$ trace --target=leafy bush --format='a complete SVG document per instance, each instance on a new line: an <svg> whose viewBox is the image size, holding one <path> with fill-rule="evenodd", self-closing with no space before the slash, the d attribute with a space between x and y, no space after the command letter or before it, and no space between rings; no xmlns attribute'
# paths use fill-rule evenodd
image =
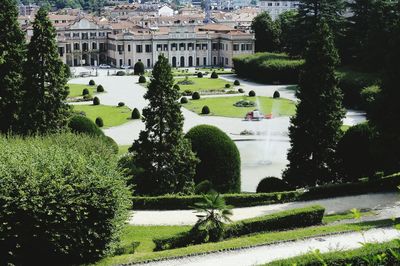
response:
<svg viewBox="0 0 400 266"><path fill-rule="evenodd" d="M190 90L184 90L186 91L182 92L182 95L185 96L192 96L193 92Z"/></svg>
<svg viewBox="0 0 400 266"><path fill-rule="evenodd" d="M241 88L239 88L238 91L240 93L244 93L244 90Z"/></svg>
<svg viewBox="0 0 400 266"><path fill-rule="evenodd" d="M198 72L197 75L198 78L203 78L203 73L202 72Z"/></svg>
<svg viewBox="0 0 400 266"><path fill-rule="evenodd" d="M256 106L255 102L246 100L241 100L237 102L233 105L236 107L252 107Z"/></svg>
<svg viewBox="0 0 400 266"><path fill-rule="evenodd" d="M95 81L91 79L89 82L89 84L90 86L94 86L95 85Z"/></svg>
<svg viewBox="0 0 400 266"><path fill-rule="evenodd" d="M188 99L186 97L182 97L180 100L181 105L182 104L184 104L188 103Z"/></svg>
<svg viewBox="0 0 400 266"><path fill-rule="evenodd" d="M227 83L226 85L225 83L225 88L230 88L231 86L231 84Z"/></svg>
<svg viewBox="0 0 400 266"><path fill-rule="evenodd" d="M80 115L74 115L69 121L68 126L72 132L77 133L81 133L88 134L94 136L103 136L104 134L99 127L88 118Z"/></svg>
<svg viewBox="0 0 400 266"><path fill-rule="evenodd" d="M131 119L139 119L141 118L140 111L136 108L134 108L131 115Z"/></svg>
<svg viewBox="0 0 400 266"><path fill-rule="evenodd" d="M239 86L240 85L240 81L239 80L235 80L234 83L235 86Z"/></svg>
<svg viewBox="0 0 400 266"><path fill-rule="evenodd" d="M173 87L175 90L180 91L180 86L177 84L176 83Z"/></svg>
<svg viewBox="0 0 400 266"><path fill-rule="evenodd" d="M298 83L299 72L304 63L304 60L291 59L290 57L284 54L264 53L257 53L252 55L245 55L233 58L235 73L240 77L252 79L264 83L277 83L294 84Z"/></svg>
<svg viewBox="0 0 400 266"><path fill-rule="evenodd" d="M122 107L126 105L125 104L124 102L119 102L118 105L118 107Z"/></svg>
<svg viewBox="0 0 400 266"><path fill-rule="evenodd" d="M263 178L259 183L256 190L258 194L259 193L264 193L279 192L291 190L288 184L284 181L281 179L274 177L265 177L267 178Z"/></svg>
<svg viewBox="0 0 400 266"><path fill-rule="evenodd" d="M208 180L204 180L195 186L195 194L206 194L213 190L213 188L212 183Z"/></svg>
<svg viewBox="0 0 400 266"><path fill-rule="evenodd" d="M204 180L209 180L213 185L215 190L221 193L234 192L240 192L240 154L234 142L222 131L216 127L208 125L201 125L193 128L186 134L192 145L192 149L198 156L201 162L197 166L194 180L197 185Z"/></svg>
<svg viewBox="0 0 400 266"><path fill-rule="evenodd" d="M145 68L143 62L139 61L136 64L135 62L134 69L134 75L143 75L145 70Z"/></svg>
<svg viewBox="0 0 400 266"><path fill-rule="evenodd" d="M194 84L194 81L189 79L187 75L183 80L178 81L177 84L182 85L190 85Z"/></svg>
<svg viewBox="0 0 400 266"><path fill-rule="evenodd" d="M361 109L366 110L367 114L372 112L374 110L376 102L376 100L381 90L379 86L373 85L375 86L371 86L364 88L361 92Z"/></svg>
<svg viewBox="0 0 400 266"><path fill-rule="evenodd" d="M104 87L102 85L98 85L97 88L97 92L102 93L100 92L104 92Z"/></svg>
<svg viewBox="0 0 400 266"><path fill-rule="evenodd" d="M145 76L141 75L139 78L139 83L146 83L146 79Z"/></svg>
<svg viewBox="0 0 400 266"><path fill-rule="evenodd" d="M125 76L126 74L126 72L121 70L119 71L117 71L116 76Z"/></svg>
<svg viewBox="0 0 400 266"><path fill-rule="evenodd" d="M210 110L208 106L203 106L202 109L201 114L206 114L204 115L209 114L210 114Z"/></svg>
<svg viewBox="0 0 400 266"><path fill-rule="evenodd" d="M94 97L93 100L93 105L100 105L100 99L98 97Z"/></svg>
<svg viewBox="0 0 400 266"><path fill-rule="evenodd" d="M84 95L83 96L83 100L88 101L93 100L93 96L90 94L86 94Z"/></svg>
<svg viewBox="0 0 400 266"><path fill-rule="evenodd" d="M104 136L103 139L104 141L110 148L115 154L118 154L119 150L119 146L118 145L113 138L112 138L108 136Z"/></svg>
<svg viewBox="0 0 400 266"><path fill-rule="evenodd" d="M95 124L99 127L103 127L104 125L103 119L101 117L97 117L95 121Z"/></svg>
<svg viewBox="0 0 400 266"><path fill-rule="evenodd" d="M255 91L251 90L251 92L250 90L248 94L249 96L250 97L255 97L256 95Z"/></svg>
<svg viewBox="0 0 400 266"><path fill-rule="evenodd" d="M280 98L280 95L279 91L274 91L273 96L274 100L276 98Z"/></svg>
<svg viewBox="0 0 400 266"><path fill-rule="evenodd" d="M75 265L91 263L106 255L112 254L117 248L122 229L129 215L128 211L131 201L131 191L126 187L124 179L116 169L116 157L101 139L66 133L42 137L16 138L0 137L0 205L2 209L0 217L0 264L27 265Z"/></svg>
<svg viewBox="0 0 400 266"><path fill-rule="evenodd" d="M218 78L218 74L214 71L212 72L210 77L213 79L217 79Z"/></svg>
<svg viewBox="0 0 400 266"><path fill-rule="evenodd" d="M200 99L200 95L199 92L195 91L197 92L193 92L192 97L193 100L199 100Z"/></svg>
<svg viewBox="0 0 400 266"><path fill-rule="evenodd" d="M84 88L82 91L82 96L89 95L90 92L89 91L87 88Z"/></svg>

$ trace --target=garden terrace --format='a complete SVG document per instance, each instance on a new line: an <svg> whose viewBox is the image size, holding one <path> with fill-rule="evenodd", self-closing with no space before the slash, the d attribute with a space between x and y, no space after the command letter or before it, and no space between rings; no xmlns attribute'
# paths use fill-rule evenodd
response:
<svg viewBox="0 0 400 266"><path fill-rule="evenodd" d="M103 119L105 128L112 127L120 125L129 121L131 117L131 111L128 107L124 106L118 107L120 106L97 105L73 105L73 111L78 112L84 112L87 117L94 122L98 116Z"/></svg>

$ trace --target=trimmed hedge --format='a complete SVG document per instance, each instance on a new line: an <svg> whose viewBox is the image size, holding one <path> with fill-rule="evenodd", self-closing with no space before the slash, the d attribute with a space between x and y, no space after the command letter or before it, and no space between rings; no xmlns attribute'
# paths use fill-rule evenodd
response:
<svg viewBox="0 0 400 266"><path fill-rule="evenodd" d="M210 114L210 108L207 106L203 106L201 113L202 114L206 114L204 115Z"/></svg>
<svg viewBox="0 0 400 266"><path fill-rule="evenodd" d="M95 124L99 127L103 127L104 125L103 119L101 117L97 117L95 121Z"/></svg>
<svg viewBox="0 0 400 266"><path fill-rule="evenodd" d="M68 123L68 126L70 130L74 133L81 133L90 135L95 136L104 136L104 134L100 128L88 118L84 116L78 115L74 115L76 116L71 117Z"/></svg>
<svg viewBox="0 0 400 266"><path fill-rule="evenodd" d="M131 115L131 119L140 119L141 117L140 111L136 108L134 108Z"/></svg>
<svg viewBox="0 0 400 266"><path fill-rule="evenodd" d="M284 180L274 177L265 177L267 178L263 178L259 183L256 190L258 194L259 193L267 193L278 192L287 191L291 188L290 187Z"/></svg>
<svg viewBox="0 0 400 266"><path fill-rule="evenodd" d="M182 97L180 100L181 105L182 104L184 104L188 103L188 99L186 97Z"/></svg>
<svg viewBox="0 0 400 266"><path fill-rule="evenodd" d="M290 57L284 54L264 53L258 53L251 55L245 55L233 58L233 61L235 72L239 77L248 78L264 83L297 84L300 70L305 61L303 60L291 59Z"/></svg>
<svg viewBox="0 0 400 266"><path fill-rule="evenodd" d="M91 79L88 84L91 86L94 86L96 84L94 80Z"/></svg>
<svg viewBox="0 0 400 266"><path fill-rule="evenodd" d="M145 66L144 66L143 62L139 61L135 63L134 68L134 75L143 75L145 70Z"/></svg>
<svg viewBox="0 0 400 266"><path fill-rule="evenodd" d="M102 85L98 85L97 88L97 92L100 92L98 93L103 92L104 92L104 87Z"/></svg>
<svg viewBox="0 0 400 266"><path fill-rule="evenodd" d="M93 100L93 105L100 105L100 99L98 97L94 97Z"/></svg>
<svg viewBox="0 0 400 266"><path fill-rule="evenodd" d="M200 95L199 92L195 91L194 93L193 91L192 98L194 100L199 100L200 99Z"/></svg>
<svg viewBox="0 0 400 266"><path fill-rule="evenodd" d="M244 220L225 225L222 239L237 237L250 234L269 231L284 230L321 224L325 209L320 206L312 206L310 207L302 208L285 211ZM180 234L172 237L152 239L156 246L155 251L184 247L193 244L199 244L203 241L194 241L192 233L190 232Z"/></svg>
<svg viewBox="0 0 400 266"><path fill-rule="evenodd" d="M147 80L146 80L145 76L141 75L139 78L138 82L141 83L146 83Z"/></svg>

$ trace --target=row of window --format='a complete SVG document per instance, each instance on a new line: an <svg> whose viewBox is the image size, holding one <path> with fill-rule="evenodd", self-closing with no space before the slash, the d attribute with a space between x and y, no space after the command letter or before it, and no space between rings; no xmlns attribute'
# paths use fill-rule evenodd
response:
<svg viewBox="0 0 400 266"><path fill-rule="evenodd" d="M234 44L233 47L233 51L252 51L253 49L253 45L251 44Z"/></svg>
<svg viewBox="0 0 400 266"><path fill-rule="evenodd" d="M98 32L82 33L76 32L72 33L72 34L68 32L69 33L64 33L64 36L70 38L72 36L74 38L88 39L89 35L91 38L98 37L104 37L106 36L106 32Z"/></svg>
<svg viewBox="0 0 400 266"><path fill-rule="evenodd" d="M90 48L89 43L82 43L82 45L79 43L74 43L73 46L73 50L75 51L79 51L82 49L83 52L89 51ZM95 42L94 41L91 45L91 50L95 50L99 49L101 51L107 51L107 44L103 43L99 43L99 45ZM72 52L71 45L72 44L66 44L66 51L67 53L71 53Z"/></svg>

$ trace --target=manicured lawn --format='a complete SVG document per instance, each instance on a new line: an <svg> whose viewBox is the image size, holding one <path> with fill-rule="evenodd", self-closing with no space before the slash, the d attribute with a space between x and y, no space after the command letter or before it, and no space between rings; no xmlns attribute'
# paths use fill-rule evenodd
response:
<svg viewBox="0 0 400 266"><path fill-rule="evenodd" d="M69 88L69 93L68 97L71 98L79 97L82 96L82 92L84 88L85 88L89 89L89 93L93 95L96 91L97 86L92 86L81 84L67 84L67 85Z"/></svg>
<svg viewBox="0 0 400 266"><path fill-rule="evenodd" d="M325 215L323 219L323 223L327 224L347 219L353 219L357 218L353 212L350 211L342 213L329 215ZM359 218L367 216L373 216L377 214L372 211L362 210L358 212L360 216Z"/></svg>
<svg viewBox="0 0 400 266"><path fill-rule="evenodd" d="M81 111L85 112L86 116L93 121L98 117L102 117L104 124L104 128L116 126L120 125L129 121L131 116L131 111L128 107L124 106L122 107L102 105L73 105L73 110L76 111L81 112Z"/></svg>
<svg viewBox="0 0 400 266"><path fill-rule="evenodd" d="M267 97L261 97L235 96L233 97L225 97L205 98L198 100L191 100L186 104L182 105L186 108L196 113L200 114L203 106L207 105L210 109L211 112L210 115L227 117L244 118L247 112L252 111L258 107L237 107L233 105L240 100L246 100L255 102L259 101L260 107L257 108L265 114L273 113L274 116L290 116L295 114L295 103L289 100L280 98L281 99L275 99Z"/></svg>
<svg viewBox="0 0 400 266"><path fill-rule="evenodd" d="M194 83L190 85L186 85L178 84L182 92L183 91L187 90L194 91L199 91L220 90L224 90L225 88L225 84L229 84L231 85L231 89L235 89L233 87L233 83L220 79L212 79L208 77L199 78L195 77L191 77L187 79L193 82ZM184 80L184 78L176 78L174 83L177 83Z"/></svg>
<svg viewBox="0 0 400 266"><path fill-rule="evenodd" d="M286 231L262 233L258 234L235 238L216 243L209 243L182 248L155 252L151 252L154 245L151 241L154 237L158 237L172 235L176 233L183 232L189 229L189 227L173 226L127 226L122 241L122 245L128 245L134 241L142 242L135 254L128 254L106 258L95 264L98 265L115 265L125 263L142 261L152 259L157 259L194 254L210 251L215 251L223 249L236 248L250 246L260 244L264 244L273 243L277 241L294 240L326 234L344 232L366 230L381 226L392 226L395 221L388 220L374 222L366 222L354 224L349 224L325 226L317 226Z"/></svg>

